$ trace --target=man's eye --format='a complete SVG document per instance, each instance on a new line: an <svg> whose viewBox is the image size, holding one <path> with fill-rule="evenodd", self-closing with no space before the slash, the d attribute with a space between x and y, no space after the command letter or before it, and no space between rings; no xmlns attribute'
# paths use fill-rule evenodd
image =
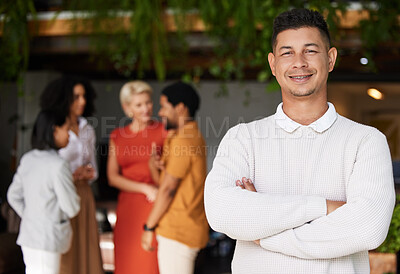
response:
<svg viewBox="0 0 400 274"><path fill-rule="evenodd" d="M316 53L318 51L312 50L306 50L306 53Z"/></svg>
<svg viewBox="0 0 400 274"><path fill-rule="evenodd" d="M285 52L281 54L283 55L282 56L286 55L290 55L292 53L290 52Z"/></svg>

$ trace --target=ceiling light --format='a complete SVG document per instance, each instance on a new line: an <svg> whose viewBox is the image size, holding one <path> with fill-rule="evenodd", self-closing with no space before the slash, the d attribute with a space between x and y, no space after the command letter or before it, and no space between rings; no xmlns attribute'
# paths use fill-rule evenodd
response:
<svg viewBox="0 0 400 274"><path fill-rule="evenodd" d="M377 100L382 100L384 96L382 92L381 92L377 89L373 88L369 88L367 91L368 95Z"/></svg>
<svg viewBox="0 0 400 274"><path fill-rule="evenodd" d="M363 65L367 65L368 63L368 59L364 57L360 59L360 63Z"/></svg>

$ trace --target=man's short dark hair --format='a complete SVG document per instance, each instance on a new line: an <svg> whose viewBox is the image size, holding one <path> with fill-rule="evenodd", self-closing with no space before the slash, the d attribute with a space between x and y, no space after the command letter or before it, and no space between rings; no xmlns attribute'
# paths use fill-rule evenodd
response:
<svg viewBox="0 0 400 274"><path fill-rule="evenodd" d="M279 15L274 19L272 39L271 39L273 50L276 45L276 40L279 33L291 29L298 29L304 27L313 27L317 28L320 32L322 37L326 39L329 48L331 42L328 27L326 22L322 15L319 12L306 9L294 9L284 12Z"/></svg>
<svg viewBox="0 0 400 274"><path fill-rule="evenodd" d="M38 115L35 122L31 138L31 144L33 149L45 150L48 149L54 149L58 150L59 149L56 145L54 139L54 132L55 126L63 126L66 120L66 116L62 112L58 111L50 110L42 110Z"/></svg>
<svg viewBox="0 0 400 274"><path fill-rule="evenodd" d="M162 95L165 95L170 103L174 106L182 102L188 109L191 117L194 118L195 114L199 107L200 103L200 99L195 89L190 85L186 83L182 82L177 82L165 87L162 91Z"/></svg>

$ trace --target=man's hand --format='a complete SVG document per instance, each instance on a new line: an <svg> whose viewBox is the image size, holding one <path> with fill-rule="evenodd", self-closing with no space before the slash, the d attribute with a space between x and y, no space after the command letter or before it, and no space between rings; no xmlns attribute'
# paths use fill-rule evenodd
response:
<svg viewBox="0 0 400 274"><path fill-rule="evenodd" d="M236 186L238 186L242 188L253 192L257 192L255 188L253 183L252 183L251 179L245 178L247 177L242 177L242 180L237 180L236 182Z"/></svg>
<svg viewBox="0 0 400 274"><path fill-rule="evenodd" d="M143 231L142 235L141 244L142 248L146 251L150 252L154 251L153 240L154 236L154 232L152 231Z"/></svg>
<svg viewBox="0 0 400 274"><path fill-rule="evenodd" d="M331 213L337 209L338 208L347 203L340 201L338 201L326 200L327 208L327 215Z"/></svg>

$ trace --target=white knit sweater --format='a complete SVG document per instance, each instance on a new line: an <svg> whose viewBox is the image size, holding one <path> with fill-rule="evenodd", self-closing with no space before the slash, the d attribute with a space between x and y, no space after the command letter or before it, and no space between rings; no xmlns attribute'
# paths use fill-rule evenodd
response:
<svg viewBox="0 0 400 274"><path fill-rule="evenodd" d="M241 124L229 130L221 142L213 166L206 180L205 193L205 207L208 220L213 229L226 234L237 241L232 267L233 274L282 273L330 273L334 274L369 273L368 250L373 249L380 245L386 237L394 206L395 198L391 159L386 137L374 128L356 123L337 114L332 104L326 114L310 126L300 126L283 114L280 105L276 114L266 118L246 124ZM235 181L244 177L251 178L258 193L247 191L235 186ZM326 216L326 200L346 201L346 204L330 214ZM261 239L261 247L251 241Z"/></svg>

